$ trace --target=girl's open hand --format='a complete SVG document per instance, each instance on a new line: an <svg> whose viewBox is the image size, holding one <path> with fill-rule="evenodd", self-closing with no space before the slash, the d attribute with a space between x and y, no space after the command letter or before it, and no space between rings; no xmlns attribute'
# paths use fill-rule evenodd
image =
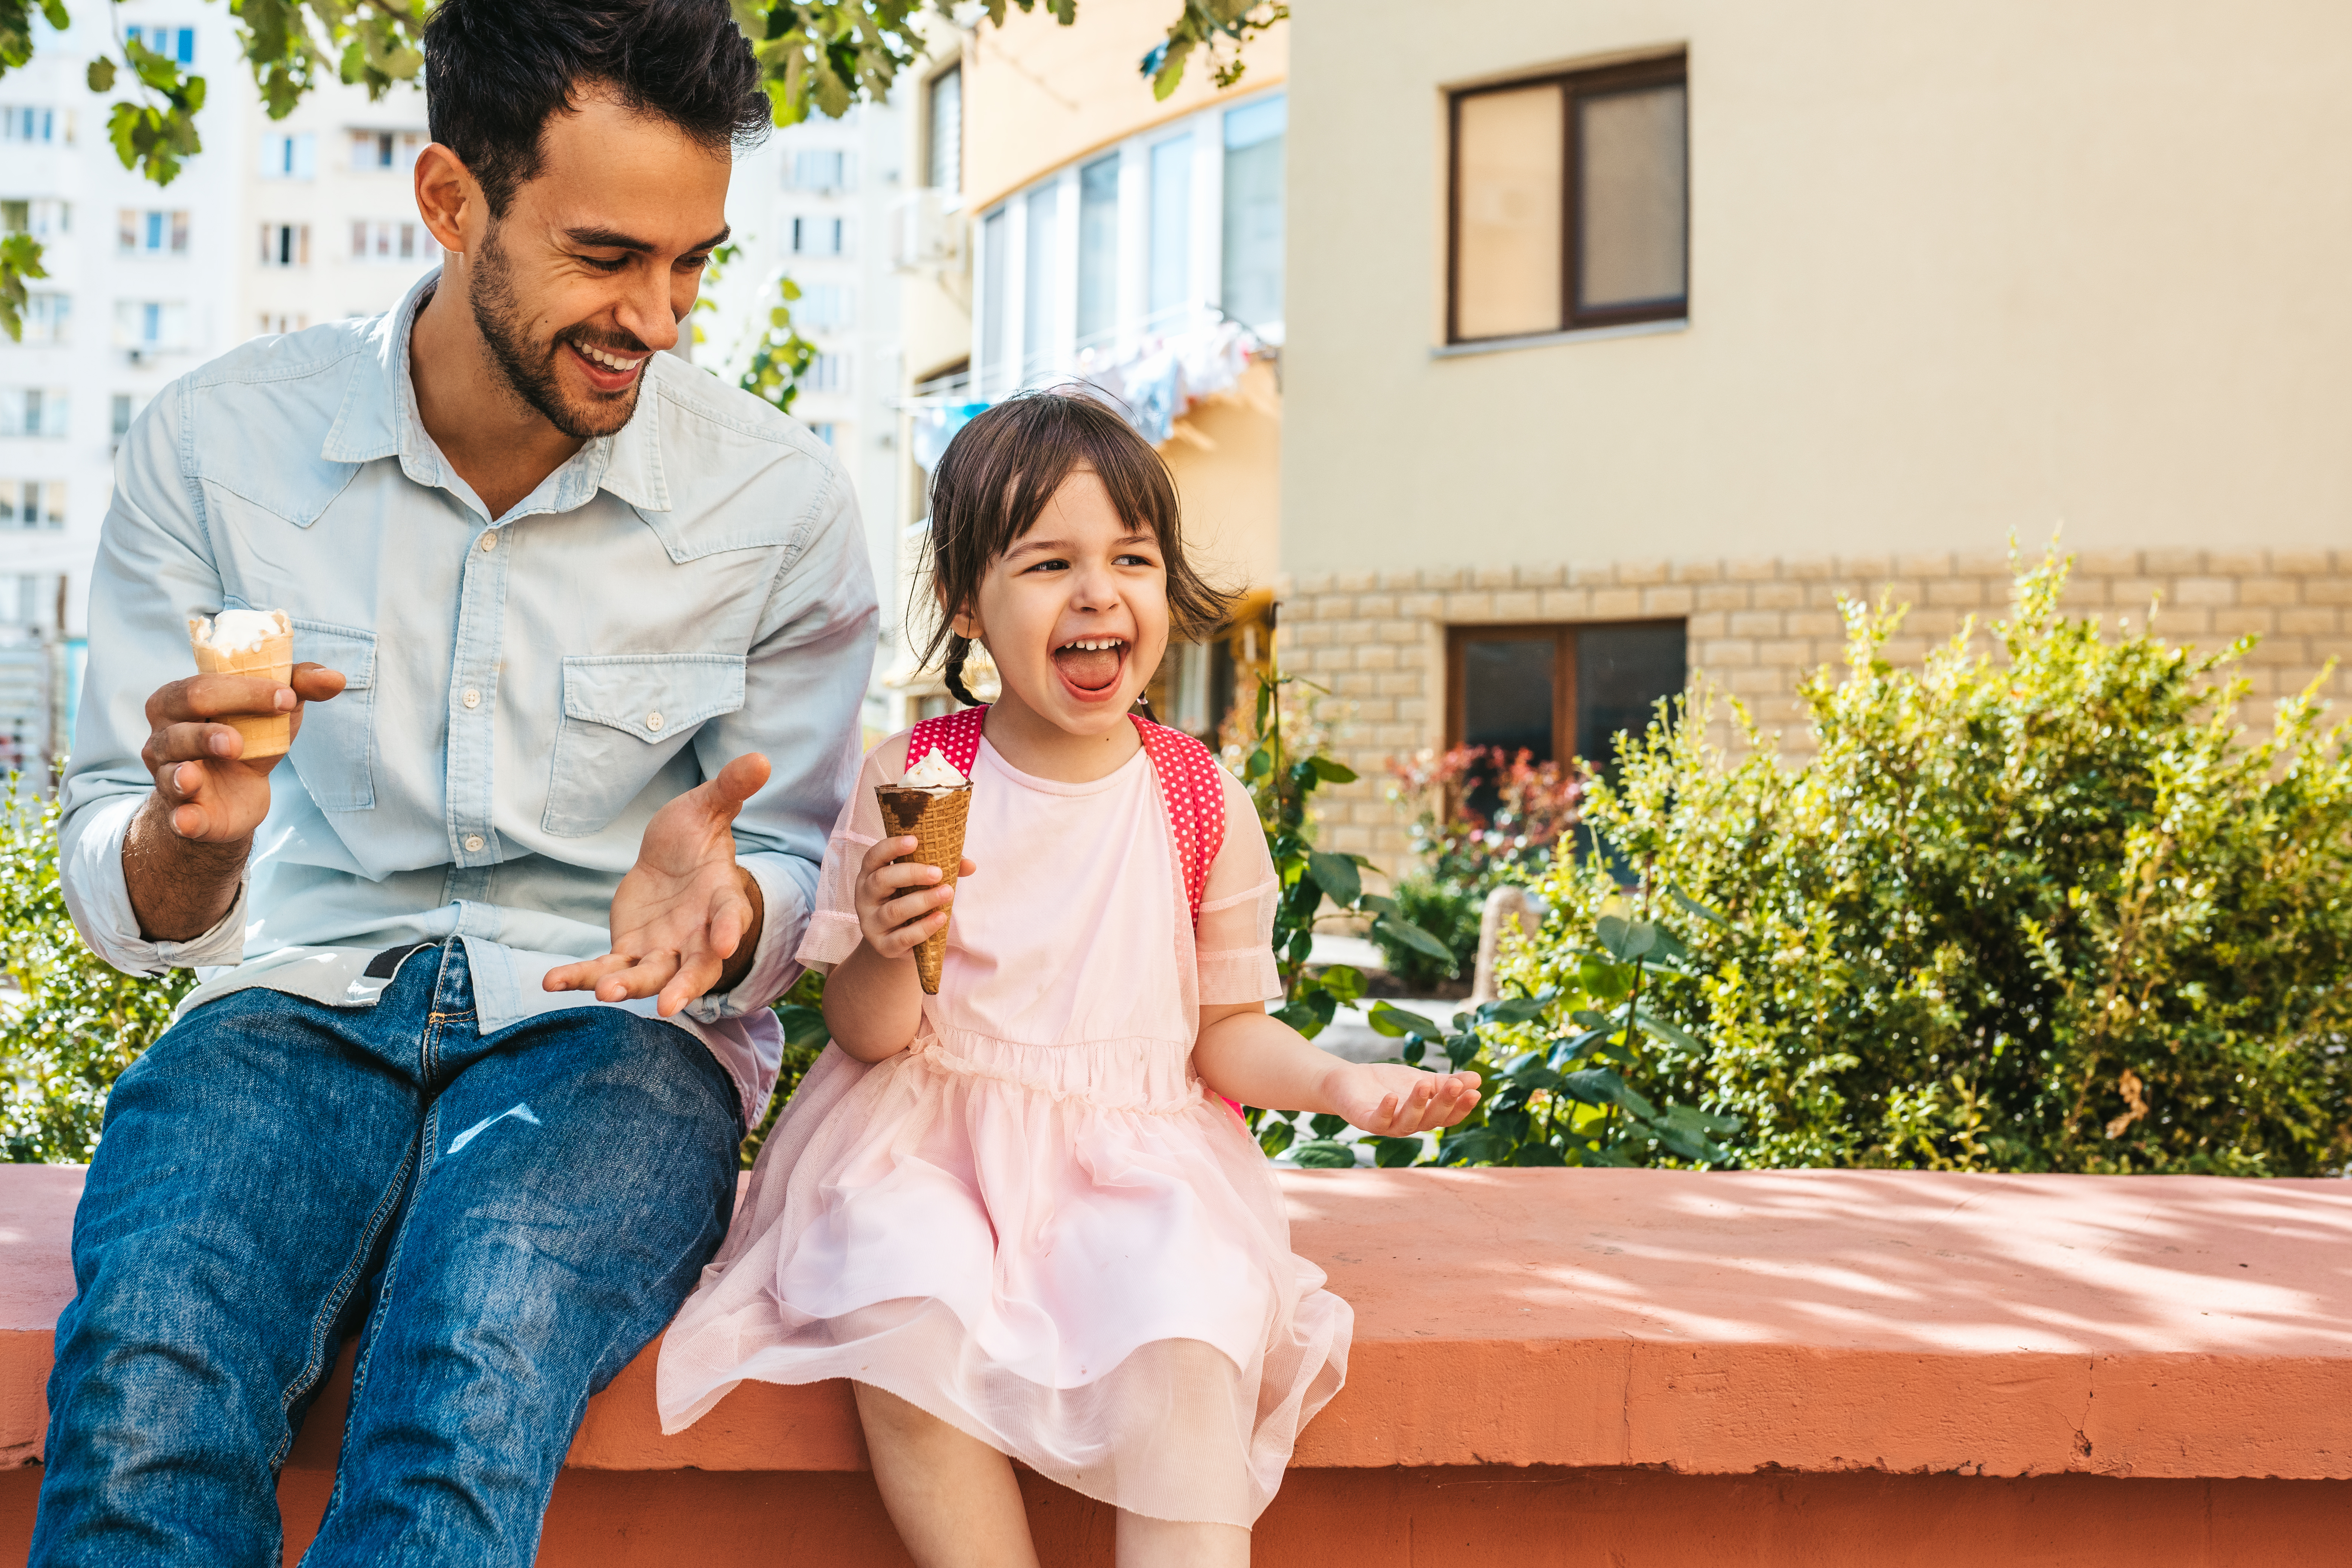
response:
<svg viewBox="0 0 2352 1568"><path fill-rule="evenodd" d="M1335 1070L1328 1086L1333 1110L1360 1129L1378 1135L1399 1137L1455 1125L1475 1107L1481 1097L1479 1074L1465 1071L1441 1074L1396 1064L1346 1064Z"/></svg>
<svg viewBox="0 0 2352 1568"><path fill-rule="evenodd" d="M911 835L880 839L865 855L854 891L856 910L865 942L877 956L894 960L907 956L920 942L944 927L954 889L941 885L941 871L927 864L899 859L919 848L919 840ZM959 876L970 877L977 870L974 862L966 858L961 861Z"/></svg>

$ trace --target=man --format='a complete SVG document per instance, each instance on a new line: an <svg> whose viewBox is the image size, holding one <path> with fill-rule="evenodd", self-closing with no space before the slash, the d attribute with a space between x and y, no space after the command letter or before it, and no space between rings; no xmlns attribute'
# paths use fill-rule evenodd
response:
<svg viewBox="0 0 2352 1568"><path fill-rule="evenodd" d="M89 692L67 787L63 855L71 911L97 952L136 973L195 964L206 979L175 1025L118 1083L74 1229L77 1298L59 1321L36 1564L273 1563L280 1549L275 1474L343 1338L359 1340L338 1480L309 1563L525 1564L584 1402L663 1328L725 1229L743 1123L764 1110L782 1042L768 1005L789 983L826 834L855 772L855 719L871 662L876 605L853 499L827 448L767 405L669 356L724 220L731 149L767 122L751 50L721 0L442 0L426 35L431 144L414 173L419 210L448 258L389 315L254 342L175 382L130 432L93 584ZM187 671L187 616L283 607L296 626L291 683ZM299 723L288 757L249 763L224 715L277 710Z"/></svg>

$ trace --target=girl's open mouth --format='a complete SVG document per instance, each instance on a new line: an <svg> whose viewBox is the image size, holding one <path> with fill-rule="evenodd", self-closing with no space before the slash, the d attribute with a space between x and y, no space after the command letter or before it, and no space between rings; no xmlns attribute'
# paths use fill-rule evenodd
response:
<svg viewBox="0 0 2352 1568"><path fill-rule="evenodd" d="M1116 696L1129 647L1126 640L1114 637L1076 638L1055 648L1052 658L1066 687L1080 701L1102 701Z"/></svg>

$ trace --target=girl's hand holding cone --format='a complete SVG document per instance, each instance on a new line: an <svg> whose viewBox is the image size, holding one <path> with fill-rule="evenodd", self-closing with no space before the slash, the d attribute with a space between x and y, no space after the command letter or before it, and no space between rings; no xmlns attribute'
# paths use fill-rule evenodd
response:
<svg viewBox="0 0 2352 1568"><path fill-rule="evenodd" d="M856 909L866 943L879 957L895 960L908 957L924 941L946 928L954 886L942 886L943 872L930 864L901 858L915 853L921 846L914 835L886 837L872 845L863 858L854 890ZM977 868L970 858L961 859L959 877L972 875Z"/></svg>

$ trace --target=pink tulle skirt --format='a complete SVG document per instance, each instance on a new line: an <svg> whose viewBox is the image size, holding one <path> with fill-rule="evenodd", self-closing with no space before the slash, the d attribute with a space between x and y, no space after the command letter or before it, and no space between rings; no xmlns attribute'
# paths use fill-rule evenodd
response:
<svg viewBox="0 0 2352 1568"><path fill-rule="evenodd" d="M772 1132L726 1245L663 1342L657 1390L666 1431L688 1426L743 1378L793 1384L845 1377L887 1390L1079 1492L1150 1518L1252 1525L1277 1489L1299 1429L1341 1385L1352 1318L1314 1265L1292 1254L1283 1201L1265 1160L1234 1114L1191 1075L1185 1043L1139 1039L1038 1047L950 1030L871 1068L828 1047Z"/></svg>

